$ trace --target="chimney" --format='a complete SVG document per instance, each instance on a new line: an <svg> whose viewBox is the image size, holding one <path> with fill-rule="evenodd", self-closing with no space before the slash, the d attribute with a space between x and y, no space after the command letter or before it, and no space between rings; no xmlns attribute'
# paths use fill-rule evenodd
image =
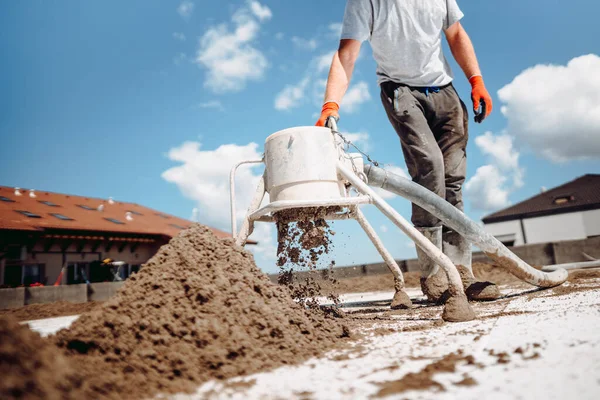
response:
<svg viewBox="0 0 600 400"><path fill-rule="evenodd" d="M130 213L129 211L125 213L125 219L128 221L132 221L133 219L131 212Z"/></svg>
<svg viewBox="0 0 600 400"><path fill-rule="evenodd" d="M114 205L114 201L112 197L109 197L108 202L108 204L112 205L113 203Z"/></svg>
<svg viewBox="0 0 600 400"><path fill-rule="evenodd" d="M29 197L31 198L35 198L37 197L35 193L35 190L34 189L30 189L29 192Z"/></svg>
<svg viewBox="0 0 600 400"><path fill-rule="evenodd" d="M547 190L548 189L544 186L542 186L540 190L540 193L545 193Z"/></svg>
<svg viewBox="0 0 600 400"><path fill-rule="evenodd" d="M15 191L14 192L15 196L22 196L22 192L21 194L20 189L19 187L15 187Z"/></svg>

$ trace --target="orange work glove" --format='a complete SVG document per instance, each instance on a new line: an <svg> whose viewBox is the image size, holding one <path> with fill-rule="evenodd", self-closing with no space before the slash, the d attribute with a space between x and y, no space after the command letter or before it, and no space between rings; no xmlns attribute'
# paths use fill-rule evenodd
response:
<svg viewBox="0 0 600 400"><path fill-rule="evenodd" d="M478 75L470 78L469 81L472 87L472 91L471 95L473 103L473 107L475 114L475 121L480 124L485 118L491 114L493 108L492 99L485 86L482 76ZM480 113L480 111L480 105L482 109Z"/></svg>
<svg viewBox="0 0 600 400"><path fill-rule="evenodd" d="M316 124L316 126L324 127L328 117L332 116L339 120L339 105L335 102L326 102L322 108L321 115L319 119Z"/></svg>

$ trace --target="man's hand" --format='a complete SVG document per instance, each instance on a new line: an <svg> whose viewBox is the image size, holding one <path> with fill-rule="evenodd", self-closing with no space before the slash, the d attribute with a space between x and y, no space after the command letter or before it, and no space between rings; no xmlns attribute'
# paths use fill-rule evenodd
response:
<svg viewBox="0 0 600 400"><path fill-rule="evenodd" d="M323 105L320 117L316 124L316 126L324 127L327 119L332 116L337 120L339 120L339 105L335 102L328 102Z"/></svg>
<svg viewBox="0 0 600 400"><path fill-rule="evenodd" d="M476 115L474 120L480 124L485 118L491 114L493 106L491 97L486 88L483 79L479 74L470 78L469 81L472 87L472 91L471 96L473 103L473 109ZM482 108L481 113L479 110L481 105Z"/></svg>

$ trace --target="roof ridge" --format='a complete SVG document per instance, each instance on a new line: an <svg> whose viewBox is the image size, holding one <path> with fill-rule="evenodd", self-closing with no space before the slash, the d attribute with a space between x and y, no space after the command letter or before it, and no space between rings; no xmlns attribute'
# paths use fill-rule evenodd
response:
<svg viewBox="0 0 600 400"><path fill-rule="evenodd" d="M573 192L580 192L582 184L581 181L587 178L592 178L596 179L600 178L600 174L585 174L569 181L545 191L534 195L514 204L494 212L483 217L482 220L488 220L502 217L506 218L512 213L516 215L525 211L518 212L518 210L528 203L544 202L551 201L562 194L566 195L571 193L561 193L561 191L565 191L570 185ZM584 193L587 193L584 188Z"/></svg>
<svg viewBox="0 0 600 400"><path fill-rule="evenodd" d="M64 193L46 190L34 189L37 194L44 193L55 195L65 196L84 199L97 200L107 202L110 200L107 198L103 198L91 196L87 196ZM131 202L119 200L116 200L113 198L114 203L119 203L135 205L139 205L139 204ZM12 187L8 186L0 185L0 189L7 189L14 193L14 191L17 186ZM22 191L28 191L32 189L32 188L21 187L17 187Z"/></svg>

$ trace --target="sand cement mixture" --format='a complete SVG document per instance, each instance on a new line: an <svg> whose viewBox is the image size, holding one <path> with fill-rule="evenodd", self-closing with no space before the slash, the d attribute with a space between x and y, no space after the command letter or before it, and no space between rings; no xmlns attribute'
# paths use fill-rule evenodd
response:
<svg viewBox="0 0 600 400"><path fill-rule="evenodd" d="M108 302L77 319L68 330L62 330L53 339L77 371L64 381L73 384L65 398L140 398L161 393L174 393L194 390L202 382L213 378L222 379L251 373L287 364L294 364L334 347L339 339L349 335L348 329L340 321L315 310L309 310L294 302L286 289L273 284L255 265L251 254L229 242L218 239L206 227L194 225L167 244L135 275L128 280L121 291Z"/></svg>

